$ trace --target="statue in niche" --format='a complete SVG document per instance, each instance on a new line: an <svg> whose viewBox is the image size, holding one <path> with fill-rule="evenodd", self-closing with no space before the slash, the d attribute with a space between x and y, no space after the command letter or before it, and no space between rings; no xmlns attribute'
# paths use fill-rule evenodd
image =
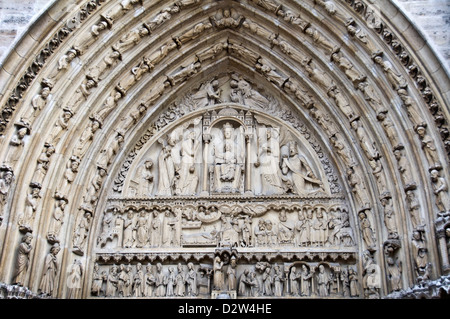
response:
<svg viewBox="0 0 450 319"><path fill-rule="evenodd" d="M152 267L149 263L146 267L146 272L144 276L144 296L148 296L149 297L153 296L154 292L155 285L156 279L152 271Z"/></svg>
<svg viewBox="0 0 450 319"><path fill-rule="evenodd" d="M142 269L142 265L141 263L137 263L136 268L136 273L134 274L133 281L132 286L133 284L132 291L133 291L132 295L135 297L140 297L144 296L144 273Z"/></svg>
<svg viewBox="0 0 450 319"><path fill-rule="evenodd" d="M213 268L214 272L213 283L213 289L216 290L223 290L225 287L225 283L224 272L223 268L225 263L221 260L220 256L216 256L214 260Z"/></svg>
<svg viewBox="0 0 450 319"><path fill-rule="evenodd" d="M32 182L30 184L31 191L27 195L25 202L25 206L24 211L19 218L18 225L19 223L19 230L22 232L32 232L32 225L36 213L38 201L41 196L40 192L41 188L41 184Z"/></svg>
<svg viewBox="0 0 450 319"><path fill-rule="evenodd" d="M433 191L435 195L436 201L436 205L440 213L446 213L450 212L450 199L448 191L448 186L447 182L445 178L441 177L438 170L433 169L430 173L432 183Z"/></svg>
<svg viewBox="0 0 450 319"><path fill-rule="evenodd" d="M175 172L176 168L172 154L175 146L175 141L169 136L167 143L168 144L164 144L162 140L157 141L162 144L162 149L159 155L158 160L158 171L159 175L157 195L162 196L168 196L172 195L172 191L174 183Z"/></svg>
<svg viewBox="0 0 450 319"><path fill-rule="evenodd" d="M177 268L177 273L175 279L175 283L174 294L175 296L184 297L186 294L186 280L187 274L183 269L182 263L178 263Z"/></svg>
<svg viewBox="0 0 450 319"><path fill-rule="evenodd" d="M29 255L33 247L32 248L31 242L33 238L32 234L29 232L23 236L18 248L17 252L13 283L20 286L25 286L25 281L30 261L30 257Z"/></svg>
<svg viewBox="0 0 450 319"><path fill-rule="evenodd" d="M153 210L153 218L151 222L151 226L150 231L151 237L150 239L152 248L153 247L159 247L161 244L161 239L162 223L159 217L159 214L157 210Z"/></svg>
<svg viewBox="0 0 450 319"><path fill-rule="evenodd" d="M258 24L248 19L246 19L242 24L243 27L247 29L252 33L256 35L261 38L264 38L270 41L270 39L274 37L274 34L266 29L262 27Z"/></svg>
<svg viewBox="0 0 450 319"><path fill-rule="evenodd" d="M118 267L114 264L110 269L107 279L107 282L105 294L106 297L112 297L116 296L118 289L119 284L118 273Z"/></svg>
<svg viewBox="0 0 450 319"><path fill-rule="evenodd" d="M311 209L307 209L306 213L305 210L300 210L298 213L298 220L295 225L296 234L295 237L295 241L296 245L303 247L308 246L311 244L310 232L310 227L311 227L310 223L311 221L312 213Z"/></svg>
<svg viewBox="0 0 450 319"><path fill-rule="evenodd" d="M302 196L314 194L320 192L325 192L322 181L316 177L311 168L304 157L299 154L297 143L295 141L291 141L288 143L289 153L287 156L283 156L282 165L281 167L283 175L287 176L290 172L290 178L293 189L295 193Z"/></svg>
<svg viewBox="0 0 450 319"><path fill-rule="evenodd" d="M195 155L200 144L199 140L196 135L195 131L192 130L188 132L187 138L181 143L181 161L179 169L177 173L175 185L175 195L192 195L196 194L198 184L199 180L198 174L195 167Z"/></svg>
<svg viewBox="0 0 450 319"><path fill-rule="evenodd" d="M50 243L54 243L59 242L59 235L63 222L64 224L63 217L64 219L65 210L68 200L66 196L55 191L54 199L55 197L55 206L53 212L52 217L47 235L47 239Z"/></svg>
<svg viewBox="0 0 450 319"><path fill-rule="evenodd" d="M261 294L264 296L272 296L273 294L273 288L272 290L273 282L273 278L271 274L271 267L267 267L264 271L262 277L262 289Z"/></svg>
<svg viewBox="0 0 450 319"><path fill-rule="evenodd" d="M110 96L108 96L100 109L94 113L94 118L101 119L99 120L104 121L105 119L110 113L117 105L118 101L123 97L123 93L117 90L112 90L114 91L110 93Z"/></svg>
<svg viewBox="0 0 450 319"><path fill-rule="evenodd" d="M236 290L237 286L236 285L236 257L234 256L232 256L230 260L230 263L227 269L227 275L228 289L229 291L233 291Z"/></svg>
<svg viewBox="0 0 450 319"><path fill-rule="evenodd" d="M151 171L151 170L153 166L153 161L149 159L145 161L143 165L139 168L138 172L139 182L139 188L138 195L143 196L151 196L153 191L153 187L154 177Z"/></svg>
<svg viewBox="0 0 450 319"><path fill-rule="evenodd" d="M392 257L388 257L386 263L387 261L387 276L390 284L391 290L392 291L398 291L402 290L402 284L401 280L402 276L402 265L401 261L395 261Z"/></svg>
<svg viewBox="0 0 450 319"><path fill-rule="evenodd" d="M241 246L244 247L248 247L252 246L253 237L252 234L252 225L251 227L252 222L251 217L247 216L246 216L241 227Z"/></svg>
<svg viewBox="0 0 450 319"><path fill-rule="evenodd" d="M60 252L60 247L58 243L55 243L50 249L50 253L46 257L44 263L44 268L40 283L39 288L40 293L44 295L52 296L52 294L56 284L56 277L58 273L59 267L56 255Z"/></svg>
<svg viewBox="0 0 450 319"><path fill-rule="evenodd" d="M388 237L391 238L398 238L398 233L397 226L395 220L395 215L391 201L391 197L389 196L384 196L379 199L381 203L384 208L384 219L385 225L389 233Z"/></svg>
<svg viewBox="0 0 450 319"><path fill-rule="evenodd" d="M124 248L131 248L135 240L134 231L134 218L133 214L130 210L125 217L122 217L123 221L123 244L122 244Z"/></svg>
<svg viewBox="0 0 450 319"><path fill-rule="evenodd" d="M301 274L296 272L298 271L297 270L295 266L292 266L290 272L289 276L290 290L290 294L293 296L299 296L300 294L300 289L298 279L301 278Z"/></svg>
<svg viewBox="0 0 450 319"><path fill-rule="evenodd" d="M83 209L91 211L96 203L98 199L98 193L101 188L103 180L105 177L107 173L106 174L106 169L99 166L96 174L90 183L89 187L87 188L87 192L85 196L83 197L85 202L81 205Z"/></svg>
<svg viewBox="0 0 450 319"><path fill-rule="evenodd" d="M118 296L121 297L127 297L131 296L131 288L132 288L130 276L129 271L130 270L125 264L121 264L120 266L120 270L118 274L118 282L117 286Z"/></svg>
<svg viewBox="0 0 450 319"><path fill-rule="evenodd" d="M268 243L267 242L266 225L264 219L260 219L259 218L258 223L255 227L254 231L255 239L255 245L258 246L264 246Z"/></svg>
<svg viewBox="0 0 450 319"><path fill-rule="evenodd" d="M161 263L157 263L156 267L155 284L155 296L158 297L164 297L166 294L167 277L163 272L162 265Z"/></svg>
<svg viewBox="0 0 450 319"><path fill-rule="evenodd" d="M242 164L244 161L243 137L244 139L243 128L241 125L238 129L233 128L231 123L228 122L224 124L222 129L223 137L215 139L213 150L214 162L214 174L213 191L220 193L235 193L240 191L242 172L243 174Z"/></svg>
<svg viewBox="0 0 450 319"><path fill-rule="evenodd" d="M274 268L273 283L273 295L276 297L281 297L283 296L285 279L283 275L283 271L279 265L275 264Z"/></svg>
<svg viewBox="0 0 450 319"><path fill-rule="evenodd" d="M261 179L261 193L264 195L268 195L285 194L285 188L282 182L279 155L280 152L278 131L270 128L265 128L260 131L264 136L258 136L259 152L257 161L254 165L259 168Z"/></svg>
<svg viewBox="0 0 450 319"><path fill-rule="evenodd" d="M330 295L329 291L331 283L331 279L329 274L326 273L325 268L322 264L320 265L319 266L319 273L316 275L317 279L317 292L318 296L322 297L326 297Z"/></svg>
<svg viewBox="0 0 450 319"><path fill-rule="evenodd" d="M98 262L94 264L92 280L91 293L93 295L99 296L104 292L102 288L103 284L103 282L107 281L108 277L107 279L106 270L101 273L100 272Z"/></svg>
<svg viewBox="0 0 450 319"><path fill-rule="evenodd" d="M292 11L288 10L280 9L276 14L284 18L283 19L283 20L298 27L304 32L306 28L310 26L310 23L303 19L298 15L295 15Z"/></svg>
<svg viewBox="0 0 450 319"><path fill-rule="evenodd" d="M111 163L113 161L113 157L118 154L119 150L124 142L124 138L121 134L117 134L112 142L104 149L100 152L100 157L97 163L97 167L101 167L106 169Z"/></svg>
<svg viewBox="0 0 450 319"><path fill-rule="evenodd" d="M248 268L246 268L239 278L238 290L238 294L242 296L249 296L249 288L250 272Z"/></svg>
<svg viewBox="0 0 450 319"><path fill-rule="evenodd" d="M168 276L167 276L166 295L168 297L173 297L174 295L174 286L176 282L176 275L172 266L170 266L168 270L169 270Z"/></svg>
<svg viewBox="0 0 450 319"><path fill-rule="evenodd" d="M303 264L301 268L302 268L300 274L300 285L301 289L300 292L300 296L310 296L311 294L311 283L313 276L313 274L308 267L304 264Z"/></svg>
<svg viewBox="0 0 450 319"><path fill-rule="evenodd" d="M164 219L163 240L163 244L166 246L171 247L175 246L179 244L179 242L177 234L177 225L179 220L177 216L169 210L166 210L164 214Z"/></svg>
<svg viewBox="0 0 450 319"><path fill-rule="evenodd" d="M187 296L197 296L198 294L198 286L197 273L194 268L194 264L190 261L187 266L188 266L188 270L187 277L186 282L187 280Z"/></svg>
<svg viewBox="0 0 450 319"><path fill-rule="evenodd" d="M139 248L146 246L149 239L148 235L149 231L147 217L145 212L141 212L136 223L135 229L136 235L136 247Z"/></svg>
<svg viewBox="0 0 450 319"><path fill-rule="evenodd" d="M356 272L353 268L349 268L348 272L350 293L350 296L353 297L359 296L359 289L358 276Z"/></svg>
<svg viewBox="0 0 450 319"><path fill-rule="evenodd" d="M327 218L322 208L318 207L315 211L315 215L314 213L313 218L311 221L311 232L310 230L311 238L311 244L314 246L324 246L326 240L327 222Z"/></svg>

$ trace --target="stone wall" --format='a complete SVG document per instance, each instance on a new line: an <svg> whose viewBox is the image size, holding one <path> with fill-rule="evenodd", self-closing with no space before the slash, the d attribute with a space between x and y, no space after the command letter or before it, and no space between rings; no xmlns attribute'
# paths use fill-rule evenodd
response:
<svg viewBox="0 0 450 319"><path fill-rule="evenodd" d="M394 0L393 2L406 13L409 19L423 34L429 43L444 62L448 70L450 66L450 2L447 0Z"/></svg>

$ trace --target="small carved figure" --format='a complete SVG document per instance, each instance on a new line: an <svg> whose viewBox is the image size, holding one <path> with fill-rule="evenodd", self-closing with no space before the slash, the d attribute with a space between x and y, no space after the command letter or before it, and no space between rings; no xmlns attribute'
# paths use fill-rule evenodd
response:
<svg viewBox="0 0 450 319"><path fill-rule="evenodd" d="M56 278L58 273L59 267L56 255L60 252L60 247L58 243L55 243L51 248L49 253L46 257L44 263L44 268L39 288L40 293L45 295L52 296L54 290L56 285Z"/></svg>
<svg viewBox="0 0 450 319"><path fill-rule="evenodd" d="M445 178L441 177L438 170L433 169L430 173L431 181L432 181L433 191L435 195L436 201L436 205L440 213L450 213L450 199L448 191L448 186L447 182Z"/></svg>
<svg viewBox="0 0 450 319"><path fill-rule="evenodd" d="M114 264L110 269L107 279L107 284L105 294L106 297L115 297L117 293L119 285L118 272L118 267Z"/></svg>
<svg viewBox="0 0 450 319"><path fill-rule="evenodd" d="M295 266L292 266L290 272L289 276L290 290L290 294L293 296L299 296L300 294L300 289L298 281L299 278L301 278L301 274L300 273L296 273L296 269L297 270Z"/></svg>
<svg viewBox="0 0 450 319"><path fill-rule="evenodd" d="M64 195L56 192L54 196L55 200L55 206L53 212L52 217L47 235L47 240L51 243L59 242L59 234L62 226L65 212L65 208L68 202L67 197Z"/></svg>
<svg viewBox="0 0 450 319"><path fill-rule="evenodd" d="M73 239L73 252L79 255L84 255L84 248L87 236L89 231L90 223L92 217L92 213L88 211L85 211L83 216L82 217L80 222L76 228Z"/></svg>
<svg viewBox="0 0 450 319"><path fill-rule="evenodd" d="M20 244L19 245L16 260L14 275L13 284L16 284L20 286L25 286L25 281L30 260L29 255L33 247L32 248L31 242L33 238L32 234L28 232L23 236Z"/></svg>
<svg viewBox="0 0 450 319"><path fill-rule="evenodd" d="M238 290L238 294L242 296L249 296L249 283L250 277L249 270L247 267L241 275L239 281Z"/></svg>
<svg viewBox="0 0 450 319"><path fill-rule="evenodd" d="M192 262L189 262L187 266L188 266L188 272L186 281L187 283L187 295L190 296L197 296L198 294L198 286L197 273Z"/></svg>
<svg viewBox="0 0 450 319"><path fill-rule="evenodd" d="M33 182L29 184L31 189L27 196L25 202L25 207L24 211L18 221L19 226L19 230L23 232L32 232L32 226L36 212L37 208L38 200L41 196L40 192L41 186L39 183L33 183Z"/></svg>
<svg viewBox="0 0 450 319"><path fill-rule="evenodd" d="M132 282L133 288L133 296L136 297L142 297L144 294L144 274L142 269L142 265L143 264L139 263L136 266L136 272L133 278L133 284Z"/></svg>
<svg viewBox="0 0 450 319"><path fill-rule="evenodd" d="M401 261L399 262L394 261L393 257L388 257L387 260L387 266L388 278L390 285L391 292L392 291L398 291L402 289L402 281L401 283L402 275L402 265Z"/></svg>
<svg viewBox="0 0 450 319"><path fill-rule="evenodd" d="M215 256L213 268L214 272L213 289L216 290L223 290L225 287L224 281L225 283L224 273L223 269L224 263L219 256Z"/></svg>
<svg viewBox="0 0 450 319"><path fill-rule="evenodd" d="M76 299L78 296L78 294L81 290L81 281L83 273L83 269L81 261L76 258L70 268L70 273L68 277L66 282L68 287L67 298L70 299ZM103 272L98 280L101 281L99 290L98 294L100 294L102 287L103 282L106 278L106 274L107 273Z"/></svg>

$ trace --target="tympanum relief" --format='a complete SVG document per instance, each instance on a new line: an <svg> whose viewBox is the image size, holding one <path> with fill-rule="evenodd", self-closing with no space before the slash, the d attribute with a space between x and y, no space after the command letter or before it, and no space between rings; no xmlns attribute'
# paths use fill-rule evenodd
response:
<svg viewBox="0 0 450 319"><path fill-rule="evenodd" d="M179 119L175 126L162 115L156 122L158 131L144 141L138 154L132 158L123 172L120 192L115 188L108 200L97 231L95 253L97 260L94 270L91 297L191 297L214 298L224 291L233 298L245 297L318 296L358 297L363 289L357 282L357 266L356 257L359 232L354 223L364 225L365 233L372 232L370 220L352 221L347 200L340 190L337 179L332 177L332 170L319 154L317 145L311 143L307 129L292 118L292 126L278 120L269 113L285 112L277 107L273 98L259 92L241 76L232 73L226 81L219 77L202 83L196 91L182 98L180 103L167 111ZM77 240L82 242L83 226L87 216L80 223ZM195 112L190 116L181 117L185 108ZM369 237L368 247L372 249L376 239Z"/></svg>

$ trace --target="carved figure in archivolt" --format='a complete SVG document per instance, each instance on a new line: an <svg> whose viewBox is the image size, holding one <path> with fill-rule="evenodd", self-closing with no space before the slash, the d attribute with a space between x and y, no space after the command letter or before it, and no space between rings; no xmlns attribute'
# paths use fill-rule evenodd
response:
<svg viewBox="0 0 450 319"><path fill-rule="evenodd" d="M30 185L30 190L26 197L25 202L25 207L23 213L20 215L18 223L19 225L19 229L23 232L27 232L32 231L32 226L36 213L39 198L41 198L40 189L41 191L41 184L32 182Z"/></svg>
<svg viewBox="0 0 450 319"><path fill-rule="evenodd" d="M87 211L85 211L83 216L82 216L80 221L75 230L73 236L73 252L79 255L84 255L84 250L86 241L90 227L91 217L92 219L92 213Z"/></svg>
<svg viewBox="0 0 450 319"><path fill-rule="evenodd" d="M290 182L293 187L294 192L299 195L308 195L313 194L319 192L325 192L323 185L320 179L318 179L304 157L299 155L298 146L295 141L290 141L288 144L289 153L281 157L283 157L281 166L283 174L290 179ZM290 176L288 177L288 172Z"/></svg>
<svg viewBox="0 0 450 319"><path fill-rule="evenodd" d="M31 244L33 237L31 233L26 233L22 238L17 251L16 262L15 266L14 273L13 283L21 286L25 286L25 281L29 265L30 259L29 255L33 247Z"/></svg>
<svg viewBox="0 0 450 319"><path fill-rule="evenodd" d="M228 122L223 125L221 134L217 134L212 142L213 146L212 152L214 157L214 181L213 192L219 192L231 193L240 191L241 181L241 176L243 172L242 166L244 162L244 140L243 127L234 128L231 123Z"/></svg>
<svg viewBox="0 0 450 319"><path fill-rule="evenodd" d="M49 253L46 257L44 263L44 268L39 288L40 293L46 295L52 296L54 290L56 285L56 278L59 270L59 266L56 255L60 252L60 247L58 243L55 243L51 248Z"/></svg>
<svg viewBox="0 0 450 319"><path fill-rule="evenodd" d="M450 201L448 185L446 179L441 176L438 170L433 169L430 173L430 177L432 182L433 191L435 195L436 201L436 205L440 213L450 213Z"/></svg>
<svg viewBox="0 0 450 319"><path fill-rule="evenodd" d="M213 23L215 27L220 29L227 28L235 28L239 27L242 22L245 18L236 11L235 9L231 8L230 9L226 8L227 9L220 9L216 12L214 16L210 17L211 22Z"/></svg>
<svg viewBox="0 0 450 319"><path fill-rule="evenodd" d="M54 196L55 200L55 205L53 211L52 218L50 222L49 229L47 233L47 239L50 243L59 242L59 236L62 225L64 223L63 218L64 220L65 209L68 201L66 196L57 192L56 192Z"/></svg>
<svg viewBox="0 0 450 319"><path fill-rule="evenodd" d="M46 143L42 152L37 160L37 165L34 173L32 179L33 182L42 183L47 173L50 164L50 160L51 156L55 153L55 149L53 145Z"/></svg>
<svg viewBox="0 0 450 319"><path fill-rule="evenodd" d="M4 165L0 166L0 226L3 220L4 208L6 204L9 191L10 187L14 180L14 174L12 168L7 165Z"/></svg>

